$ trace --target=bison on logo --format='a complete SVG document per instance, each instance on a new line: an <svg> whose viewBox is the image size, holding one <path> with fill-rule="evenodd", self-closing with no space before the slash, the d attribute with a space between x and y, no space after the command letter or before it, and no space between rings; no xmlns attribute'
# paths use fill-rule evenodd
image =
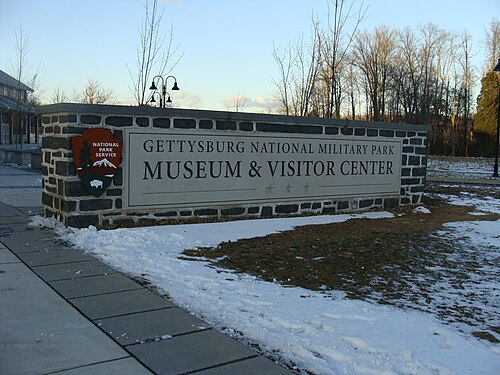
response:
<svg viewBox="0 0 500 375"><path fill-rule="evenodd" d="M82 135L73 137L72 142L73 158L77 174L88 192L96 197L100 197L110 185L114 176L117 171L121 160L122 140L113 138L113 134L110 130L102 128L94 128L83 131Z"/></svg>

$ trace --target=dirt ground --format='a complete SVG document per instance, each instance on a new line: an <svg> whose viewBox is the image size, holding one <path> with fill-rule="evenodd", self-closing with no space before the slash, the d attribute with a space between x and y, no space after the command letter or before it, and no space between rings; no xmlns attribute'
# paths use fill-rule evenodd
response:
<svg viewBox="0 0 500 375"><path fill-rule="evenodd" d="M446 289L463 290L463 283L471 278L471 274L482 272L484 259L478 260L475 253L462 248L458 241L436 233L445 229L444 223L479 220L499 220L500 215L492 214L480 216L469 215L474 208L450 205L436 194L459 195L466 191L471 194L493 196L500 200L500 189L465 187L445 187L430 183L423 203L432 213L426 214L413 212L413 207L394 210L395 217L387 219L356 219L334 224L306 226L262 237L222 243L216 248L199 248L185 251L186 259L201 257L212 259L215 266L247 273L269 281L276 281L284 285L297 286L312 290L336 290L345 292L347 297L431 312L447 323L464 323L471 327L471 334L496 343L495 333L500 335L500 327L492 323L488 311L477 306L489 301L475 301L482 296L471 296L465 291L457 300L456 293ZM447 293L455 293L454 299L447 302ZM494 279L497 275L485 275Z"/></svg>

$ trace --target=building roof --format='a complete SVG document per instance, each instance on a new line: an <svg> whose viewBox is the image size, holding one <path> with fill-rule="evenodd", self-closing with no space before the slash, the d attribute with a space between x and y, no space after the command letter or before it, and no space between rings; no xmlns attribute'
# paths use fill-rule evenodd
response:
<svg viewBox="0 0 500 375"><path fill-rule="evenodd" d="M1 84L17 89L21 89L26 91L33 92L34 90L21 82L8 74L1 70L0 71L0 84Z"/></svg>
<svg viewBox="0 0 500 375"><path fill-rule="evenodd" d="M19 112L36 114L36 109L33 107L27 104L5 96L0 95L0 112L3 113L11 111L15 112L19 111Z"/></svg>

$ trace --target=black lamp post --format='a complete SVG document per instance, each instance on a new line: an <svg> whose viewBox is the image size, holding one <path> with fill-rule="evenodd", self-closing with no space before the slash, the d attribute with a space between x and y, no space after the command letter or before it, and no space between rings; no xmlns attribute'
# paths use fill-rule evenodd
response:
<svg viewBox="0 0 500 375"><path fill-rule="evenodd" d="M500 122L500 91L498 94L498 104L497 121L497 125L495 141L496 142L495 153L495 161L494 168L493 177L499 177L498 170L498 164L499 144ZM495 72L500 72L500 60L499 58L497 64L493 70Z"/></svg>
<svg viewBox="0 0 500 375"><path fill-rule="evenodd" d="M170 95L167 91L166 85L169 78L174 78L174 84L171 90L176 90L176 91L180 90L177 84L177 79L173 76L168 76L164 78L160 75L158 75L153 78L152 84L149 90L154 90L150 102L155 104L154 96L155 92L159 94L157 85L155 84L155 80L161 80L161 87L162 89L160 99L160 108L165 108L166 103L171 103L172 101Z"/></svg>

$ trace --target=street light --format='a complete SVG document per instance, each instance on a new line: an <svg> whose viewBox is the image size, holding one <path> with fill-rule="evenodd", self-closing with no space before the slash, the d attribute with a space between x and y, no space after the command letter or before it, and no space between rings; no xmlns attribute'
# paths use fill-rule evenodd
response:
<svg viewBox="0 0 500 375"><path fill-rule="evenodd" d="M160 105L159 106L160 108L164 108L165 107L164 103L172 103L172 101L169 93L167 92L166 91L167 99L168 100L163 99L159 92L158 91L154 91L151 96L150 100L149 101L150 103L154 103L158 102L155 99L155 94L158 95Z"/></svg>
<svg viewBox="0 0 500 375"><path fill-rule="evenodd" d="M177 84L177 79L173 76L168 76L164 78L160 75L158 75L153 78L152 85L151 84L150 90L154 90L153 94L152 95L152 99L149 101L153 103L157 101L154 100L154 94L157 93L159 94L157 85L155 84L155 80L158 80L157 81L161 79L161 86L162 90L160 100L160 106L161 108L165 108L165 104L167 103L171 103L172 101L170 97L170 95L167 91L166 85L168 81L169 77L174 79L174 84L171 90L175 90L176 91L180 90ZM168 99L166 99L167 94L168 95Z"/></svg>
<svg viewBox="0 0 500 375"><path fill-rule="evenodd" d="M495 152L495 161L494 168L493 177L499 177L498 170L498 162L499 144L500 122L500 92L499 90L498 97L498 104L497 119L496 140L495 138L496 143ZM500 72L500 60L499 58L497 64L493 70L493 72Z"/></svg>

